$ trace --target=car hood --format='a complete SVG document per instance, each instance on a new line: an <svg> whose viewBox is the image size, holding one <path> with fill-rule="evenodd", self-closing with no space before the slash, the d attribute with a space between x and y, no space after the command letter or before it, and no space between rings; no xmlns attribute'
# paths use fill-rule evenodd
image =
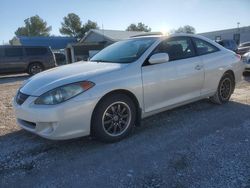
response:
<svg viewBox="0 0 250 188"><path fill-rule="evenodd" d="M23 83L23 85L20 90L20 91L25 94L35 96L39 96L44 93L50 90L63 85L72 83L86 80L90 80L93 77L112 71L120 69L124 66L126 66L125 64L111 63L106 63L100 62L102 63L94 62L86 62L80 61L82 62L74 63L72 64L54 68L43 72L33 76Z"/></svg>

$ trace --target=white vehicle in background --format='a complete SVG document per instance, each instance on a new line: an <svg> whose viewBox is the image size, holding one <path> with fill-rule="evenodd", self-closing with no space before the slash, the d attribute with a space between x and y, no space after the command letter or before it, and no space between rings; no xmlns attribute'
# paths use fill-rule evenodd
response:
<svg viewBox="0 0 250 188"><path fill-rule="evenodd" d="M37 74L25 82L18 91L13 103L18 124L25 129L48 139L67 139L89 135L93 135L103 141L114 142L126 137L141 119L166 110L205 98L209 98L217 104L222 104L228 101L235 88L235 84L241 80L244 67L239 55L206 38L197 35L180 34L168 36L146 36L136 37L121 41L109 46L98 53L88 62L81 62L63 66Z"/></svg>
<svg viewBox="0 0 250 188"><path fill-rule="evenodd" d="M250 52L246 52L248 53L245 53L242 57L243 62L245 63L245 68L246 66L245 71L250 72Z"/></svg>

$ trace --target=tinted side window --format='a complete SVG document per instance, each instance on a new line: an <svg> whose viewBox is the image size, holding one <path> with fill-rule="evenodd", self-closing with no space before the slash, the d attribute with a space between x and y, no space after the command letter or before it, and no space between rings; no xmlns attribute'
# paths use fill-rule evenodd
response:
<svg viewBox="0 0 250 188"><path fill-rule="evenodd" d="M171 61L176 60L183 59L195 56L195 54L193 46L190 38L184 37L175 37L166 40L160 43L154 51L153 53L168 53L170 62Z"/></svg>
<svg viewBox="0 0 250 188"><path fill-rule="evenodd" d="M5 56L10 57L16 57L23 56L23 49L21 48L5 48Z"/></svg>
<svg viewBox="0 0 250 188"><path fill-rule="evenodd" d="M25 48L26 54L29 56L39 55L43 55L47 53L47 49L45 48Z"/></svg>
<svg viewBox="0 0 250 188"><path fill-rule="evenodd" d="M218 51L219 51L219 49L213 45L203 40L195 38L193 38L194 42L195 43L198 55L203 55L211 53Z"/></svg>

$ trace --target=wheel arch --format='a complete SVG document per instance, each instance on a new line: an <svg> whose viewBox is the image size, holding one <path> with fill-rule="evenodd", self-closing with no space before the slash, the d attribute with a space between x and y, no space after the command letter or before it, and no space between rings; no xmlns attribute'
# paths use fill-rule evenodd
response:
<svg viewBox="0 0 250 188"><path fill-rule="evenodd" d="M95 112L100 103L107 97L112 95L119 94L124 94L128 96L132 100L135 105L136 109L136 125L140 125L141 117L141 113L142 109L137 98L135 94L128 90L124 89L118 89L111 91L102 96L97 103L98 104L96 104L91 116L91 125L90 134L92 131L92 123Z"/></svg>
<svg viewBox="0 0 250 188"><path fill-rule="evenodd" d="M233 87L231 91L231 93L228 99L228 101L231 95L234 91L235 87L235 76L234 72L230 69L229 69L223 73L220 79L218 84L216 93L212 96L210 98L211 101L216 104L222 104L226 101L222 102L224 101L222 100L220 95L218 91L219 91L220 85L221 82L224 76L230 76L233 80L231 81L233 81L232 85L233 83L232 87Z"/></svg>
<svg viewBox="0 0 250 188"><path fill-rule="evenodd" d="M26 72L29 73L30 66L34 65L32 64L37 64L42 65L40 66L44 69L42 70L45 70L45 68L42 61L30 61L27 66L26 68Z"/></svg>
<svg viewBox="0 0 250 188"><path fill-rule="evenodd" d="M232 75L234 79L234 83L235 81L235 76L234 72L230 69L229 69L222 75L228 74Z"/></svg>
<svg viewBox="0 0 250 188"><path fill-rule="evenodd" d="M37 64L35 63L40 64L44 69L44 66L42 62L43 61L30 61L27 66L27 71L32 64Z"/></svg>
<svg viewBox="0 0 250 188"><path fill-rule="evenodd" d="M222 77L226 74L228 74L232 76L234 80L234 87L235 85L235 75L232 69L228 69L225 71L224 72L219 79L217 85L217 89L218 89L220 81L221 81Z"/></svg>

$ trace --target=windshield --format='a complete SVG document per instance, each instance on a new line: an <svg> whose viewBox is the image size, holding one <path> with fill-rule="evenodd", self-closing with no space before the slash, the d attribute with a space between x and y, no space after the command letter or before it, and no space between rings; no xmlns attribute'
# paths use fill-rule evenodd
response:
<svg viewBox="0 0 250 188"><path fill-rule="evenodd" d="M118 42L115 43L105 48L94 56L95 57L92 57L90 61L104 62L121 63L130 63L136 60L157 40L157 38L141 38L139 39L131 39Z"/></svg>

